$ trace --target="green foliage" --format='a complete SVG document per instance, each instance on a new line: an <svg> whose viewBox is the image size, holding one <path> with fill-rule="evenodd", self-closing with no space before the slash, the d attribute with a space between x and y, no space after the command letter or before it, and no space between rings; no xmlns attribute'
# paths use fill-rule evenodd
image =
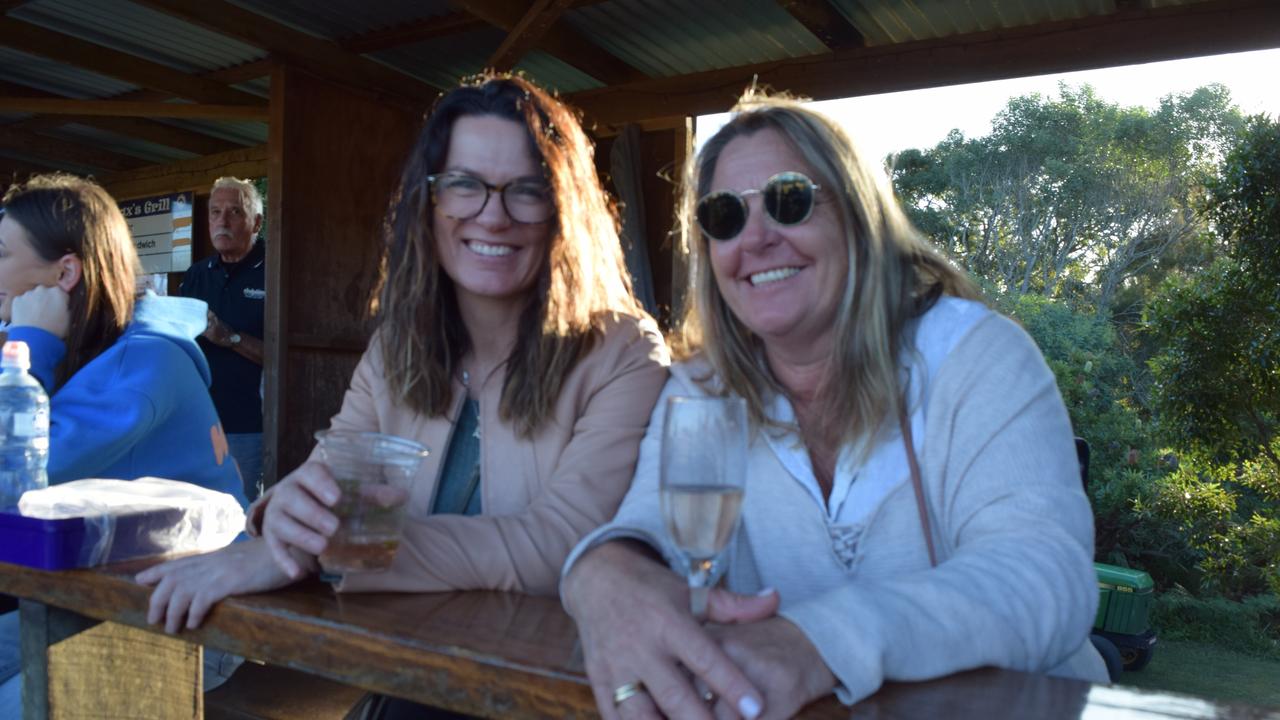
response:
<svg viewBox="0 0 1280 720"><path fill-rule="evenodd" d="M1037 343L1054 373L1071 417L1074 431L1091 443L1094 467L1115 468L1129 463L1129 449L1142 447L1146 442L1146 434L1138 414L1131 402L1132 378L1137 369L1124 351L1110 322L1093 314L1074 310L1067 304L1036 295L1023 295L1001 298L995 303L1000 311L1018 320Z"/></svg>
<svg viewBox="0 0 1280 720"><path fill-rule="evenodd" d="M1151 623L1159 629L1161 640L1192 641L1228 646L1254 656L1280 660L1280 596L1272 594L1250 597L1241 602L1220 598L1200 599L1178 591L1159 593L1152 608Z"/></svg>
<svg viewBox="0 0 1280 720"><path fill-rule="evenodd" d="M1170 280L1149 306L1145 319L1149 337L1164 350L1149 362L1155 380L1153 401L1169 440L1182 449L1223 462L1248 460L1262 454L1280 468L1280 457L1271 449L1280 425L1280 285L1280 155L1280 124L1260 117L1252 119L1241 143L1227 155L1220 178L1212 183L1206 213L1225 242L1227 254L1206 271L1188 279Z"/></svg>
<svg viewBox="0 0 1280 720"><path fill-rule="evenodd" d="M1169 258L1184 254L1198 260L1204 223L1191 212L1207 178L1242 123L1225 87L1213 84L1186 95L1166 97L1157 110L1121 106L1099 99L1088 85L1075 89L1063 83L1056 99L1032 95L1013 98L994 120L991 135L969 140L955 130L934 148L900 153L894 173L894 184L917 225L975 274L996 285L1002 294L1038 294L1070 300L1104 314L1127 283L1142 275L1162 275L1170 270Z"/></svg>

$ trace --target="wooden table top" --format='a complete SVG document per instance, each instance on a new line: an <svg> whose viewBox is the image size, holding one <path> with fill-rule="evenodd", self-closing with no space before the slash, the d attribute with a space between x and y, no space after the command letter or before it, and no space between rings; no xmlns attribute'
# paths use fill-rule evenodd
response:
<svg viewBox="0 0 1280 720"><path fill-rule="evenodd" d="M272 593L231 598L217 605L200 629L182 633L186 639L371 690L470 713L498 717L596 717L594 700L586 681L575 628L556 599L495 592L465 592L430 594L335 594L324 584L305 582ZM851 709L829 699L805 708L804 718L978 718L1009 717L1071 720L1084 717L1280 719L1277 711L1130 688L1101 686L1031 674L987 668L924 683L892 683ZM97 569L51 572L0 563L0 592L64 608L86 616L144 628L149 588L133 583L133 574L151 563L138 562Z"/></svg>

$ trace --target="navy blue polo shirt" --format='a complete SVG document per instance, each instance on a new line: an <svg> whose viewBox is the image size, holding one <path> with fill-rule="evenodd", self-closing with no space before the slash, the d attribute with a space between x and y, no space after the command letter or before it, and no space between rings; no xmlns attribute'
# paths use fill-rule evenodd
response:
<svg viewBox="0 0 1280 720"><path fill-rule="evenodd" d="M179 291L181 295L204 300L212 311L235 332L263 339L265 296L265 243L259 238L245 258L235 263L224 263L216 253L195 263L186 271ZM262 368L233 350L209 343L203 336L197 339L210 365L212 376L211 395L225 433L262 433L262 419L260 389Z"/></svg>

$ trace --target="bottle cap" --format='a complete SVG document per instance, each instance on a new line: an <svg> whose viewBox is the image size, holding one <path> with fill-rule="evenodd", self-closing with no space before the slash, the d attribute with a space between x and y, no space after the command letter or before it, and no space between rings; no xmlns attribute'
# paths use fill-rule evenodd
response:
<svg viewBox="0 0 1280 720"><path fill-rule="evenodd" d="M15 367L25 370L30 369L29 348L25 342L13 340L4 343L3 350L2 359L0 359L0 367L6 368Z"/></svg>

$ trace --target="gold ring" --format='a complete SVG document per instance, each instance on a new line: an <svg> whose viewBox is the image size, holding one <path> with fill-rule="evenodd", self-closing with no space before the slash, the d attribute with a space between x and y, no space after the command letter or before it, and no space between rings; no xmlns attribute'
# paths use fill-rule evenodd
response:
<svg viewBox="0 0 1280 720"><path fill-rule="evenodd" d="M639 681L626 683L616 688L613 692L613 700L615 707L619 705L631 697L645 691L643 682Z"/></svg>

